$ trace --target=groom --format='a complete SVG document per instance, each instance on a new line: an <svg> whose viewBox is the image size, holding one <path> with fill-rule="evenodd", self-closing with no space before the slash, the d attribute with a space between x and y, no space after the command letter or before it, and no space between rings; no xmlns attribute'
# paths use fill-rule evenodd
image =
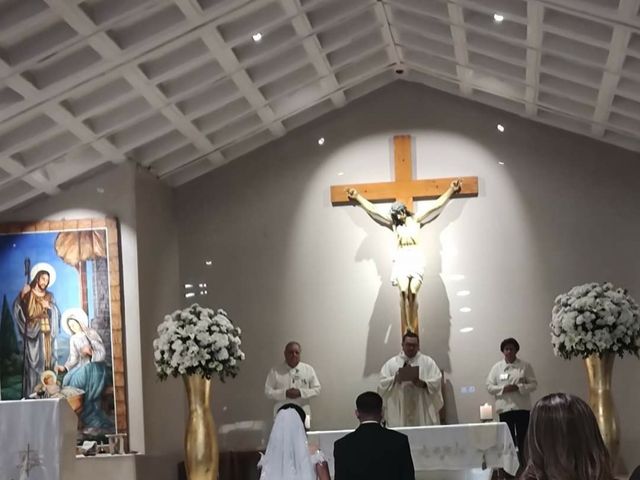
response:
<svg viewBox="0 0 640 480"><path fill-rule="evenodd" d="M393 430L388 430L381 425L383 400L376 392L365 392L358 396L356 403L356 415L360 422L360 426L353 432L334 442L335 480L415 480L414 468L407 436Z"/></svg>

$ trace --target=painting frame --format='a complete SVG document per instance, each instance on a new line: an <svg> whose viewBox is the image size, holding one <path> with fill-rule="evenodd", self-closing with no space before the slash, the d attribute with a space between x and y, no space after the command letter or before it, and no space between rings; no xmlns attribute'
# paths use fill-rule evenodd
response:
<svg viewBox="0 0 640 480"><path fill-rule="evenodd" d="M109 325L110 330L112 381L114 409L113 413L115 433L122 434L128 434L128 410L126 390L125 345L124 318L124 300L122 283L120 226L117 218L107 217L95 217L97 218L43 220L31 222L14 222L0 224L0 236L15 235L30 235L34 233L57 233L64 232L105 231L106 245L106 268L108 272Z"/></svg>

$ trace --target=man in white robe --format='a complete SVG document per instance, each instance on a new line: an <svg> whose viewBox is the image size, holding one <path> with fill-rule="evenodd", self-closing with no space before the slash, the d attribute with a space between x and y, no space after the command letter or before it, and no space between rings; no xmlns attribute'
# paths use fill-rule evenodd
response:
<svg viewBox="0 0 640 480"><path fill-rule="evenodd" d="M301 355L301 347L298 342L292 341L285 346L284 355L285 359L284 363L271 369L265 383L265 395L274 402L274 417L281 406L288 403L293 403L302 407L306 414L305 427L309 429L311 424L311 416L310 399L320 393L321 386L313 367L300 361Z"/></svg>
<svg viewBox="0 0 640 480"><path fill-rule="evenodd" d="M444 404L441 389L442 375L441 371L433 359L419 351L419 338L414 332L408 332L403 336L402 345L402 352L398 355L393 357L384 364L381 370L378 391L385 401L385 417L388 427L436 425L440 424L439 413ZM399 377L399 370L405 366L415 366L420 367L418 377L412 381L401 381Z"/></svg>

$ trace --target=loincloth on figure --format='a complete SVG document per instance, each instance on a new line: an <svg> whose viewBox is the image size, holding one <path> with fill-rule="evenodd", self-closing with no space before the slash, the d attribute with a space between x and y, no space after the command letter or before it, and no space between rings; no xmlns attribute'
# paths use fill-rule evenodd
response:
<svg viewBox="0 0 640 480"><path fill-rule="evenodd" d="M399 247L395 253L392 263L391 280L392 285L398 286L398 279L416 279L422 282L425 268L425 260L424 255L420 248L416 245Z"/></svg>

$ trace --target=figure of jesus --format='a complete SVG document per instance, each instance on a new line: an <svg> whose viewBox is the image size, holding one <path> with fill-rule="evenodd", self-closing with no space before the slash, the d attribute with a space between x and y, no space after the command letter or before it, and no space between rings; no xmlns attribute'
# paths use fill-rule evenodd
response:
<svg viewBox="0 0 640 480"><path fill-rule="evenodd" d="M24 346L23 386L22 391L23 398L28 398L40 380L40 376L43 371L52 369L55 361L53 349L53 343L58 333L58 326L59 312L53 295L48 289L51 279L51 273L46 270L38 270L33 276L32 281L24 286L14 302L14 317L23 340Z"/></svg>
<svg viewBox="0 0 640 480"><path fill-rule="evenodd" d="M423 282L425 260L418 241L420 228L438 217L451 197L461 189L460 180L454 180L447 189L426 212L417 216L410 212L402 202L393 203L388 213L382 211L351 187L346 190L349 199L356 201L375 222L393 231L396 236L396 249L394 255L391 276L391 284L399 288L401 303L401 315L402 335L409 331L418 334L417 294Z"/></svg>

